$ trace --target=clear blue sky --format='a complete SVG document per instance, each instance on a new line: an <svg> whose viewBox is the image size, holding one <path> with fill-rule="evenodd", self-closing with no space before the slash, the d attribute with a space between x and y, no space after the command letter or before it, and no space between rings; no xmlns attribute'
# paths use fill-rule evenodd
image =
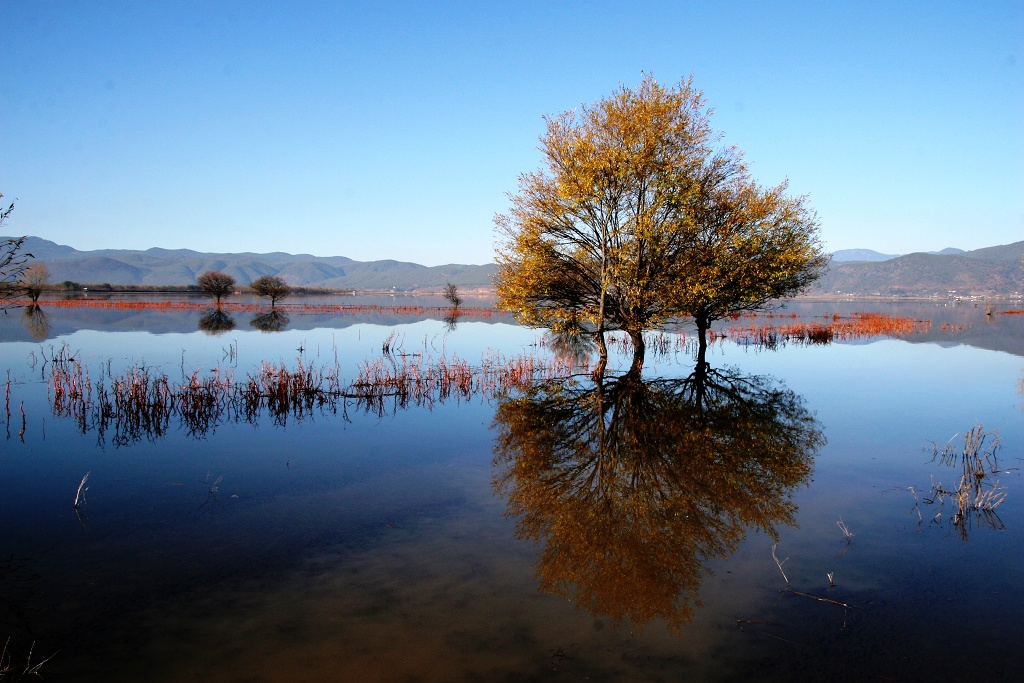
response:
<svg viewBox="0 0 1024 683"><path fill-rule="evenodd" d="M36 235L82 249L167 247L214 251L290 251L368 260L391 258L428 264L489 262L493 257L493 215L504 211L519 174L538 168L542 118L606 96L620 84L635 86L645 70L666 84L691 74L716 112L712 123L746 154L760 183L773 184L789 177L792 192L811 196L828 250L862 247L889 253L988 246L1024 240L1024 1L969 2L357 2L151 2L4 0L0 4L0 192L17 204L4 232Z"/></svg>

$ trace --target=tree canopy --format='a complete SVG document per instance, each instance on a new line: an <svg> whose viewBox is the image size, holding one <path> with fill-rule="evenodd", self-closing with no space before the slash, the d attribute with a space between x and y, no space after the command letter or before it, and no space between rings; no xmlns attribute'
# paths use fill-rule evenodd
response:
<svg viewBox="0 0 1024 683"><path fill-rule="evenodd" d="M258 296L270 299L271 303L271 309L275 307L277 301L286 297L290 294L291 288L283 279L277 276L264 275L251 282L250 287Z"/></svg>
<svg viewBox="0 0 1024 683"><path fill-rule="evenodd" d="M828 261L818 241L818 222L805 197L787 197L785 183L768 189L755 183L739 150L719 145L720 134L710 128L711 111L689 78L668 89L647 75L635 90L622 86L607 99L546 119L547 128L539 143L546 163L540 170L522 175L508 213L495 218L499 234L496 283L500 305L526 324L561 330L595 330L602 353L604 330L626 330L642 359L643 333L673 317L693 316L702 335L710 321L737 311L769 306L775 299L793 295L820 276Z"/></svg>
<svg viewBox="0 0 1024 683"><path fill-rule="evenodd" d="M218 306L223 298L233 293L235 286L235 279L222 271L212 270L204 272L197 277L197 282L202 292L206 295L215 299Z"/></svg>
<svg viewBox="0 0 1024 683"><path fill-rule="evenodd" d="M40 261L35 261L27 266L22 275L20 282L20 288L33 303L36 303L43 292L49 284L50 274L47 265Z"/></svg>

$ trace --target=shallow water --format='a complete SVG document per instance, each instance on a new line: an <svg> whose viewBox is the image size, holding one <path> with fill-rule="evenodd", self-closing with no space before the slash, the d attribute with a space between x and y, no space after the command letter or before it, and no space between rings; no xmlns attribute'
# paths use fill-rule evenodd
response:
<svg viewBox="0 0 1024 683"><path fill-rule="evenodd" d="M489 353L546 355L538 334L497 319L467 319L452 329L430 317L292 316L283 332L263 333L244 322L217 336L199 331L199 312L122 313L43 308L50 328L35 340L17 310L0 318L0 380L10 379L10 416L0 428L0 632L18 662L31 646L47 680L87 681L836 680L1020 680L1024 670L1018 646L1024 601L1019 591L1024 443L1022 316L988 316L977 308L913 304L884 311L934 320L931 330L918 336L761 351L724 342L711 347L708 362L719 378L694 406L694 360L688 351L648 355L642 382L619 381L629 359L616 356L608 385L549 383L509 395L489 394L369 412L354 400L276 422L269 414L220 420L197 433L172 419L163 435L141 431L129 438L53 412L48 359L66 348L98 384L140 365L180 382L194 372L246 379L265 361L337 367L349 379L391 339L400 353L481 362ZM932 461L932 442L962 444L963 434L977 423L999 432L998 473L985 477L1007 495L993 515L973 514L955 526L952 500L924 502L936 484L955 489L961 470ZM869 304L800 304L790 308L805 317L872 309ZM77 513L72 504L77 486L88 471L86 502ZM740 395L728 391L757 380L761 389ZM792 592L772 556L772 539Z"/></svg>

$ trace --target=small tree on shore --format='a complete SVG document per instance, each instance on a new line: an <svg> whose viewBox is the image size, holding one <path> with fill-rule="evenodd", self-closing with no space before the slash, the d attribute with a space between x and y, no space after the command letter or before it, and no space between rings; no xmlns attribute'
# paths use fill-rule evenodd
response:
<svg viewBox="0 0 1024 683"><path fill-rule="evenodd" d="M443 295L451 304L453 308L459 308L463 300L459 294L457 286L451 283L446 283L445 287L443 291Z"/></svg>
<svg viewBox="0 0 1024 683"><path fill-rule="evenodd" d="M43 262L37 261L27 266L25 269L20 282L20 288L31 301L35 304L49 283L50 275L48 268Z"/></svg>
<svg viewBox="0 0 1024 683"><path fill-rule="evenodd" d="M250 288L259 296L270 300L272 309L276 306L276 301L287 297L291 291L290 287L281 277L265 275L258 278L250 283Z"/></svg>
<svg viewBox="0 0 1024 683"><path fill-rule="evenodd" d="M218 307L221 305L221 300L233 293L235 286L235 279L222 271L212 270L203 273L198 276L197 281L201 291L207 296L215 299Z"/></svg>
<svg viewBox="0 0 1024 683"><path fill-rule="evenodd" d="M8 300L16 291L15 283L19 281L27 266L28 260L32 258L32 254L21 251L26 237L10 238L0 241L0 311L8 308ZM12 203L5 209L0 206L0 227L13 210L14 204ZM4 197L0 193L0 198Z"/></svg>

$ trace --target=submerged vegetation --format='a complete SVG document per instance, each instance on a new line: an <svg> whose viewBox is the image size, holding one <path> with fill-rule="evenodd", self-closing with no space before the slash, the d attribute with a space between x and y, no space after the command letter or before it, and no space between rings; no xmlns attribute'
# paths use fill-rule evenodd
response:
<svg viewBox="0 0 1024 683"><path fill-rule="evenodd" d="M773 319L758 325L753 322L746 323L739 317L721 331L710 330L708 336L710 343L726 337L741 345L757 345L770 348L789 342L809 344L823 344L835 341L847 341L878 336L901 337L928 332L932 325L931 321L869 313L854 313L850 318L844 318L837 315L827 316L822 322L794 320L790 322L781 322ZM757 316L746 316L746 320Z"/></svg>
<svg viewBox="0 0 1024 683"><path fill-rule="evenodd" d="M913 486L908 488L915 501L914 509L921 523L924 519L919 507L920 503L938 506L930 522L940 527L946 519L961 539L968 540L971 529L975 526L982 526L998 530L1006 527L996 511L1007 498L1008 491L995 477L1002 472L997 456L1001 441L998 431L989 431L979 424L964 433L962 446L955 445L956 435L940 447L937 443L932 443L932 461L959 471L959 480L954 479L955 484L948 486L932 477L930 489L919 498ZM947 501L951 508L947 511L946 507Z"/></svg>
<svg viewBox="0 0 1024 683"><path fill-rule="evenodd" d="M386 345L384 355L361 364L354 379L345 380L338 362L323 366L299 357L294 365L265 363L241 380L231 371L217 368L207 373L192 372L178 380L147 366L134 366L121 373L93 378L77 357L66 346L56 351L49 363L48 389L53 415L74 419L81 433L96 431L102 444L110 433L115 446L163 437L176 426L195 438L205 437L222 424L236 422L256 423L264 414L280 425L325 413L347 415L350 409L381 415L399 409L478 397L492 398L540 379L566 375L572 368L571 362L557 357L545 360L529 355L510 357L488 352L477 366L457 357L430 358L420 354L395 354ZM8 385L8 424L10 420L10 381Z"/></svg>
<svg viewBox="0 0 1024 683"><path fill-rule="evenodd" d="M180 381L145 365L131 368L116 376L104 372L95 383L87 370L66 347L52 353L49 382L53 413L75 419L82 431L97 430L102 440L109 431L116 446L165 435L176 423L192 436L204 436L226 421L255 421L266 412L278 423L309 417L317 411L346 414L349 409L377 412L477 396L488 399L507 394L510 389L521 390L540 379L553 380L590 372L595 343L589 335L547 334L537 344L550 355L525 354L510 358L489 352L476 365L456 356L435 358L402 352L400 341L393 335L383 342L381 356L361 364L355 377L345 381L338 360L323 366L299 356L294 365L265 363L241 382L231 373L217 369L205 374L183 372ZM709 333L710 342L720 343L727 339L741 345L774 348L787 344L823 344L881 335L902 336L929 331L931 322L859 312L848 319L835 315L808 322L793 316L745 314ZM434 312L422 307L291 305L258 312L249 324L265 332L282 331L289 321L287 310L339 310L352 314L370 311L416 315ZM683 331L650 333L644 343L656 359L683 354L704 361L697 339ZM235 328L235 321L230 311L243 308L238 305L204 309L198 327L209 334L221 334ZM26 308L26 321L45 331L48 321L40 307ZM611 335L608 342L624 355L633 351L630 335ZM469 307L461 309L458 315L491 315L494 310ZM156 306L197 306L180 302L162 302ZM10 426L10 381L7 385L8 430Z"/></svg>

